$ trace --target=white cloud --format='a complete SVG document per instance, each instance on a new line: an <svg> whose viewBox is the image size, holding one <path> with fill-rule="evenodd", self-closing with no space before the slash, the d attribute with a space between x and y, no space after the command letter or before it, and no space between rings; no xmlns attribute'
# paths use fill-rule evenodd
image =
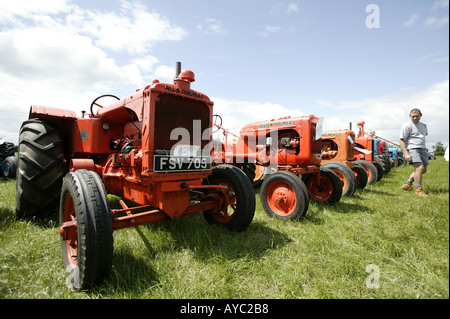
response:
<svg viewBox="0 0 450 319"><path fill-rule="evenodd" d="M439 141L445 145L449 145L449 111L448 107L449 95L449 80L447 79L422 89L410 88L405 88L399 91L381 97L373 98L368 98L363 100L334 103L321 103L322 108L322 113L328 113L336 114L340 109L345 115L326 117L323 128L329 130L333 129L348 128L351 121L353 124L353 130L356 130L356 123L360 121L366 121L365 130L374 130L379 136L398 144L400 126L405 122L409 120L409 111L413 108L418 107L423 113L422 121L428 125L429 135L427 138L427 145L430 150L432 145Z"/></svg>
<svg viewBox="0 0 450 319"><path fill-rule="evenodd" d="M214 114L217 114L221 116L223 120L222 126L228 129L233 133L238 134L240 129L245 125L254 122L275 119L282 117L291 116L291 117L305 115L300 109L289 109L279 104L268 102L242 101L229 100L218 98L212 98L214 105Z"/></svg>
<svg viewBox="0 0 450 319"><path fill-rule="evenodd" d="M26 80L48 81L63 86L68 86L78 88L86 88L102 82L119 82L123 76L123 69L117 65L112 58L108 58L105 52L94 46L90 38L61 30L46 29L39 27L20 29L0 33L0 70ZM128 78L134 84L138 84L130 78Z"/></svg>
<svg viewBox="0 0 450 319"><path fill-rule="evenodd" d="M175 76L175 71L174 67L170 67L165 65L161 65L157 67L154 73L155 76L160 80L173 80L173 79Z"/></svg>
<svg viewBox="0 0 450 319"><path fill-rule="evenodd" d="M67 1L68 0L42 0L38 1L34 0L23 0L19 1L0 1L0 22L4 22L17 23L17 18L32 18L36 16L51 14L57 14L63 12L67 12L71 9Z"/></svg>
<svg viewBox="0 0 450 319"><path fill-rule="evenodd" d="M222 21L219 20L214 18L206 18L205 21L206 26L204 26L200 24L196 26L196 29L201 32L208 35L209 34L214 34L227 35L229 32L223 25Z"/></svg>
<svg viewBox="0 0 450 319"><path fill-rule="evenodd" d="M404 27L414 27L420 24L422 26L427 29L437 30L443 28L448 27L449 21L449 0L435 0L429 7L427 11L420 14L416 13L410 15L408 20L404 21L403 24ZM422 15L423 17L422 23L420 22Z"/></svg>
<svg viewBox="0 0 450 319"><path fill-rule="evenodd" d="M257 36L264 37L269 37L269 36L277 33L281 31L281 27L279 26L270 25L266 25L264 31L257 32Z"/></svg>
<svg viewBox="0 0 450 319"><path fill-rule="evenodd" d="M351 122L353 131L357 131L356 122L365 121L365 131L375 131L375 134L394 143L398 143L400 126L409 119L409 113L412 108L420 108L423 114L422 121L428 125L427 147L430 149L437 142L442 142L445 146L449 145L449 111L448 107L449 93L449 79L428 86L422 89L412 88L405 88L380 97L372 97L361 100L343 101L335 103L327 101L317 101L319 107L315 116L324 117L323 130L348 129ZM223 118L222 126L237 134L243 126L250 123L280 118L289 116L294 117L306 115L301 109L288 109L282 105L270 102L240 101L228 100L221 98L212 98L214 105L214 114L218 114ZM217 133L214 135L221 138L221 134ZM326 114L334 114L329 116Z"/></svg>
<svg viewBox="0 0 450 319"><path fill-rule="evenodd" d="M35 104L73 110L79 115L81 110L89 111L89 105L94 98L102 94L111 93L122 97L147 84L156 76L165 79L173 79L174 69L160 64L159 60L150 54L153 46L163 41L179 41L187 34L185 30L172 24L168 19L148 10L141 2L133 2L121 1L120 11L87 11L65 0L25 0L16 2L0 1L0 95L4 101L0 106L0 136L17 143L20 125L28 116L30 105ZM111 51L119 52L115 57L126 57L126 63L121 63L111 56Z"/></svg>
<svg viewBox="0 0 450 319"><path fill-rule="evenodd" d="M290 3L288 6L287 11L287 13L293 13L298 12L298 5L294 3Z"/></svg>
<svg viewBox="0 0 450 319"><path fill-rule="evenodd" d="M118 52L126 52L130 54L141 54L145 53L157 43L165 41L180 41L188 32L181 27L173 26L169 20L153 12L148 12L147 8L142 4L138 2L130 3L122 0L120 13L110 12L78 10L74 10L66 19L67 25L81 34L86 34L95 40L95 44L100 47Z"/></svg>
<svg viewBox="0 0 450 319"><path fill-rule="evenodd" d="M424 23L424 25L426 28L433 29L439 29L443 28L449 24L449 19L448 15L446 16L431 16L426 19Z"/></svg>
<svg viewBox="0 0 450 319"><path fill-rule="evenodd" d="M419 19L420 17L420 15L416 14L411 14L408 20L403 23L403 26L406 27L410 27L414 26Z"/></svg>

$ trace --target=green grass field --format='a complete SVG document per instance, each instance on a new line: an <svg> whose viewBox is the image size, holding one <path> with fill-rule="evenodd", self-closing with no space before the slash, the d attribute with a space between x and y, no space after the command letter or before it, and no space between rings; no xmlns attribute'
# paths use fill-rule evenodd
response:
<svg viewBox="0 0 450 319"><path fill-rule="evenodd" d="M399 188L413 170L411 166L392 169L382 180L359 191L352 197L343 197L335 207L312 203L306 216L301 222L288 222L269 218L262 209L257 191L257 208L253 222L247 230L241 233L232 233L224 229L208 225L201 214L139 227L115 231L113 268L102 285L89 291L75 292L66 288L56 216L43 221L28 221L15 219L15 180L0 180L0 299L21 298L224 298L286 299L303 298L323 299L334 298L449 298L449 165L442 156L431 162L423 183L429 197L422 198Z"/></svg>

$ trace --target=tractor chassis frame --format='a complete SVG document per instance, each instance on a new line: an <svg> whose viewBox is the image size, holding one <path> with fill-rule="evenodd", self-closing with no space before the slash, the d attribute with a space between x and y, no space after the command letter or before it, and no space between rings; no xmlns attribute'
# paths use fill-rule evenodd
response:
<svg viewBox="0 0 450 319"><path fill-rule="evenodd" d="M151 208L155 208L151 205L145 205L133 207L128 207L124 201L120 198L119 203L122 207L122 209L111 209L110 213L112 220L112 224L113 230L124 229L147 224L156 223L169 218L169 216L160 209L152 209L142 212L132 213L134 212ZM218 208L228 206L230 200L227 194L229 187L220 185L194 185L186 187L188 188L190 193L197 195L201 202L190 204L188 206L181 216L185 216L208 210L218 210ZM62 224L59 230L60 235L64 241L78 238L77 237L77 221L67 221ZM220 190L222 196L219 196L217 193L209 194L196 190L199 189ZM225 198L225 200L221 200L221 198Z"/></svg>

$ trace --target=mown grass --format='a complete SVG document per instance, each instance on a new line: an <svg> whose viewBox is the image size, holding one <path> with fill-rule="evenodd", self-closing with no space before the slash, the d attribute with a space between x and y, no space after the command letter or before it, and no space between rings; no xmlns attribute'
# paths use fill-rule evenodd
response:
<svg viewBox="0 0 450 319"><path fill-rule="evenodd" d="M352 197L345 197L334 207L311 203L307 216L301 222L287 222L270 218L264 213L257 194L257 208L253 222L247 230L241 233L232 233L220 228L207 225L201 214L139 227L115 231L113 268L103 284L88 291L78 292L69 290L65 284L56 215L40 222L15 219L15 181L0 180L0 298L213 298L272 298L276 299L313 298L321 299L328 298L449 298L449 165L441 156L431 162L428 173L424 177L424 187L430 196L422 199L411 192L403 192L399 187L412 171L410 166L394 169L378 183L358 192ZM370 285L373 266L379 270L379 285Z"/></svg>

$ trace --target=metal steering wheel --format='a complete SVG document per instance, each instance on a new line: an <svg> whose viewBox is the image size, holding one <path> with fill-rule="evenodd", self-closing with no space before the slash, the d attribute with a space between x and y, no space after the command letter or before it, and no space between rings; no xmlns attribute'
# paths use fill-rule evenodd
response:
<svg viewBox="0 0 450 319"><path fill-rule="evenodd" d="M217 115L213 115L213 125L215 128L214 127L212 133L216 133L220 128L217 126L222 126L222 120L221 116L216 114Z"/></svg>
<svg viewBox="0 0 450 319"><path fill-rule="evenodd" d="M90 111L92 116L95 116L93 109L94 105L98 106L99 108L103 108L103 106L97 103L98 100L104 97L112 97L118 100L120 100L120 98L114 95L108 94L106 94L104 95L99 96L95 99L94 99L90 106Z"/></svg>

